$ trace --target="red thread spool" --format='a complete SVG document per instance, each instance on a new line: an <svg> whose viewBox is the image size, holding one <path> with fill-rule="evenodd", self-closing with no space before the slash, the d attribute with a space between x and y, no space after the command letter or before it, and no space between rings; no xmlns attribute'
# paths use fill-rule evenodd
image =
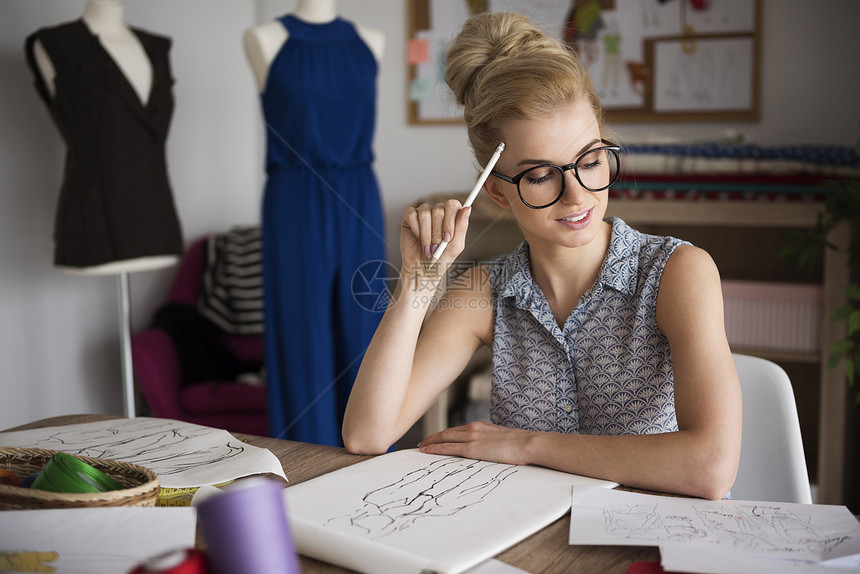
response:
<svg viewBox="0 0 860 574"><path fill-rule="evenodd" d="M167 552L147 560L132 570L129 574L209 574L205 553L195 549L182 549Z"/></svg>

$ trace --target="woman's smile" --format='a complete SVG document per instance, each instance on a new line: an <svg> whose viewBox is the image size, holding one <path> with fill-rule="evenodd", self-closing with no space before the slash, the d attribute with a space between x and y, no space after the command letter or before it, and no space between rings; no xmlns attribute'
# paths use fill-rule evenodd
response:
<svg viewBox="0 0 860 574"><path fill-rule="evenodd" d="M592 220L593 208L591 208L585 211L563 217L556 220L569 229L576 230L582 229L588 226Z"/></svg>

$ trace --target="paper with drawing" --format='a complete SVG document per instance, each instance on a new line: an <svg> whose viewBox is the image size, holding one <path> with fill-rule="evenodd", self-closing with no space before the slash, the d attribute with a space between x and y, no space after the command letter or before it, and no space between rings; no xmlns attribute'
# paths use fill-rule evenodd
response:
<svg viewBox="0 0 860 574"><path fill-rule="evenodd" d="M410 449L380 456L285 489L285 502L297 550L303 554L363 572L417 573L424 571L451 573L461 572L495 555L565 514L569 507L573 485L612 487L612 483L530 466L520 466L425 454Z"/></svg>
<svg viewBox="0 0 860 574"><path fill-rule="evenodd" d="M286 478L282 467L276 456L270 451L244 443L223 430L173 420L145 417L131 419L112 419L88 423L0 433L0 446L9 446L57 450L82 456L118 460L146 467L158 473L161 488L185 488L224 483L234 479L255 474L270 473Z"/></svg>
<svg viewBox="0 0 860 574"><path fill-rule="evenodd" d="M709 572L722 572L716 563L721 555L736 562L744 555L751 559L788 560L817 564L860 553L860 524L845 506L838 506L731 500L711 501L699 499L655 496L619 491L608 492L600 489L575 489L572 502L570 544L650 545L672 550L673 556L686 556L696 560L708 556ZM688 560L686 570L691 567Z"/></svg>

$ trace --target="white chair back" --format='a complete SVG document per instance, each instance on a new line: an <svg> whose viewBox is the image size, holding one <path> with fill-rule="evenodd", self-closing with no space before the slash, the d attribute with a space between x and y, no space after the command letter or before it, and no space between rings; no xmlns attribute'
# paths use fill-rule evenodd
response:
<svg viewBox="0 0 860 574"><path fill-rule="evenodd" d="M759 500L766 501L812 503L811 493L795 400L789 377L781 367L768 360L740 354L732 354L741 384L743 403L743 421L742 448L737 478L731 489L731 498L738 500Z"/></svg>

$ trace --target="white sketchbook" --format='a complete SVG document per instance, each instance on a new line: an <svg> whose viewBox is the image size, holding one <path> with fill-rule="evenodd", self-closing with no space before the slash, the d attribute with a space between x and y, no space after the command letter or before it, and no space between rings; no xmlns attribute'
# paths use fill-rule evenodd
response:
<svg viewBox="0 0 860 574"><path fill-rule="evenodd" d="M572 497L570 543L585 545L643 545L660 547L664 569L673 571L745 574L772 572L797 572L816 571L820 565L833 566L852 563L852 556L860 552L860 524L845 506L734 500L711 501L702 499L669 497L596 489L576 489Z"/></svg>
<svg viewBox="0 0 860 574"><path fill-rule="evenodd" d="M113 419L95 422L0 433L0 446L8 446L57 450L81 456L118 460L149 468L158 474L161 488L186 488L225 483L238 478L255 474L271 473L287 479L278 458L271 451L244 443L224 430L167 419L144 417L131 418Z"/></svg>
<svg viewBox="0 0 860 574"><path fill-rule="evenodd" d="M284 489L285 503L297 551L301 554L361 572L379 574L460 573L494 556L564 515L570 509L572 486L615 487L615 483L529 466L520 466L425 454L415 450L404 450L383 455Z"/></svg>

